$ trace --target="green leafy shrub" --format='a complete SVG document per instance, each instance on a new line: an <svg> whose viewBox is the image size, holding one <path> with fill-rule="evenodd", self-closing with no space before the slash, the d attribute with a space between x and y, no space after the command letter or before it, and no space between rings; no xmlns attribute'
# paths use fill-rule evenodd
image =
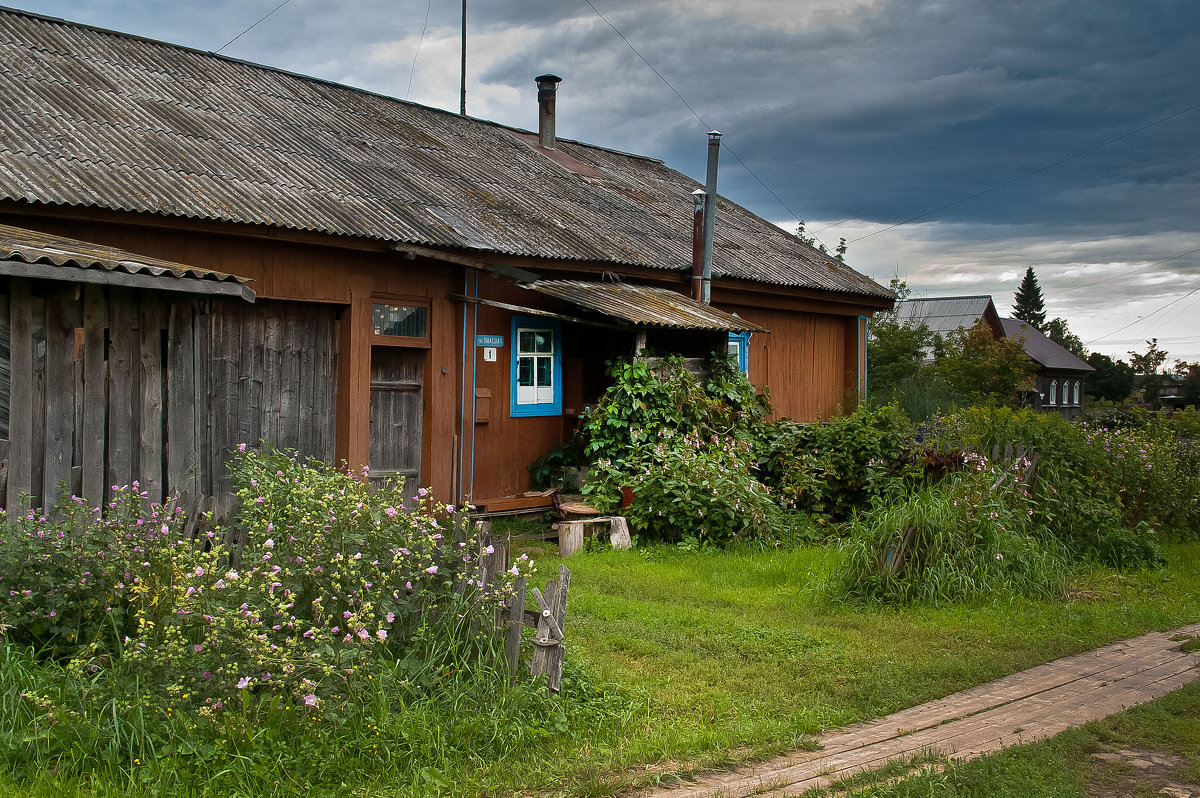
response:
<svg viewBox="0 0 1200 798"><path fill-rule="evenodd" d="M611 512L620 508L624 488L633 490L633 503L623 511L642 534L674 543L689 535L702 542L720 544L751 537L790 537L793 527L756 475L755 443L762 434L770 403L724 358L713 358L703 383L687 371L680 357L668 357L653 363L641 359L615 364L609 372L614 383L581 423L582 448L589 462L588 480L582 489L600 511Z"/></svg>
<svg viewBox="0 0 1200 798"><path fill-rule="evenodd" d="M917 602L935 604L1002 595L1053 596L1062 593L1067 565L1064 548L1051 536L1039 535L1033 517L1032 500L1018 479L1019 462L1011 471L978 455L967 455L968 467L910 494L890 496L850 523L850 535L840 546L841 556L834 582L835 590L846 596L904 603Z"/></svg>
<svg viewBox="0 0 1200 798"><path fill-rule="evenodd" d="M593 483L610 489L596 490L594 500L603 513L617 510L620 497L610 487L623 486L632 490L633 501L622 511L637 529L653 538L674 542L693 537L700 543L722 544L749 538L790 538L788 517L770 494L770 490L753 476L753 446L748 441L712 436L704 440L695 433L682 433L663 428L658 441L638 447L621 467L606 458L596 461L588 474ZM628 463L637 463L637 468L629 469Z"/></svg>
<svg viewBox="0 0 1200 798"><path fill-rule="evenodd" d="M807 424L782 421L773 425L766 437L761 467L765 482L775 488L781 501L791 508L799 509L825 521L843 520L856 510L865 508L873 498L909 482L922 470L911 463L909 453L914 444L912 423L897 406L874 408L863 406L851 414L824 422Z"/></svg>
<svg viewBox="0 0 1200 798"><path fill-rule="evenodd" d="M1089 445L1100 455L1104 465L1101 478L1115 489L1120 502L1122 522L1130 528L1146 525L1178 538L1193 538L1200 534L1200 441L1180 436L1172 419L1156 415L1143 426L1112 429L1090 425L1083 427L1083 434Z"/></svg>

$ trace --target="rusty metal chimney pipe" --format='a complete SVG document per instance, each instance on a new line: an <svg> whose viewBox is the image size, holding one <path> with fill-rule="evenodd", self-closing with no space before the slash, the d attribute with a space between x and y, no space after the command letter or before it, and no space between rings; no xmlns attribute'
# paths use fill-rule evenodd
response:
<svg viewBox="0 0 1200 798"><path fill-rule="evenodd" d="M708 153L704 221L703 258L700 302L709 305L711 297L711 275L713 259L713 243L717 196L717 174L721 132L715 130L708 132Z"/></svg>
<svg viewBox="0 0 1200 798"><path fill-rule="evenodd" d="M562 81L561 77L551 74L545 74L535 78L538 87L539 119L539 145L548 149L554 149L556 144L555 125L555 105L557 85Z"/></svg>
<svg viewBox="0 0 1200 798"><path fill-rule="evenodd" d="M693 300L700 301L702 297L703 265L704 259L704 221L705 217L704 208L706 193L703 189L698 189L691 193L694 200L692 236L693 240L691 294Z"/></svg>

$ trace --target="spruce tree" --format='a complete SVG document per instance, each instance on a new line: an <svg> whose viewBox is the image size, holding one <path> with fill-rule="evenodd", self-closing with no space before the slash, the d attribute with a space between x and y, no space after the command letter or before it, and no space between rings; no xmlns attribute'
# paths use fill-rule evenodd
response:
<svg viewBox="0 0 1200 798"><path fill-rule="evenodd" d="M1017 319L1024 321L1039 331L1045 331L1045 310L1043 296L1032 266L1029 266L1018 290L1014 295L1015 299L1013 310L1013 316Z"/></svg>

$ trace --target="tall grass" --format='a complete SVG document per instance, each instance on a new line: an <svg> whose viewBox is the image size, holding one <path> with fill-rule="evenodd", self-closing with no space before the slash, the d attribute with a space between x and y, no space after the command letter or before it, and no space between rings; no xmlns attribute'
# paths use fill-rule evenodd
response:
<svg viewBox="0 0 1200 798"><path fill-rule="evenodd" d="M1062 594L1068 570L1067 550L1051 535L1040 534L1031 521L1031 506L1022 485L1011 475L977 457L978 465L907 495L892 496L852 522L849 536L841 545L842 558L835 581L835 592L866 598L937 605L983 597L1023 596L1045 598Z"/></svg>

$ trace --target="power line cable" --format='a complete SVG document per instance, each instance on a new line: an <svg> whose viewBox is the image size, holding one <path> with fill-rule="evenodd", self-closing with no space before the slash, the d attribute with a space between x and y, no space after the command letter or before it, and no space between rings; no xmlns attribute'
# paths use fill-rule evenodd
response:
<svg viewBox="0 0 1200 798"><path fill-rule="evenodd" d="M273 9L226 43L220 48L214 51L215 55L220 53L251 30L271 16L283 7L287 5L291 0L284 0Z"/></svg>
<svg viewBox="0 0 1200 798"><path fill-rule="evenodd" d="M1143 267L1089 283L1070 287L1065 289L1055 290L1057 294L1065 293L1090 287L1114 280L1128 277L1148 270L1162 264L1185 257L1194 253L1200 252L1200 247L1186 252L1161 260Z"/></svg>
<svg viewBox="0 0 1200 798"><path fill-rule="evenodd" d="M418 57L423 45L423 41L427 31L431 5L431 0L427 0L427 5L425 13L424 21L419 40L410 69L410 74L408 80L408 84L405 95L405 99L408 100L411 92L411 87Z"/></svg>
<svg viewBox="0 0 1200 798"><path fill-rule="evenodd" d="M638 58L642 60L659 79L671 90L684 106L700 123L707 130L715 129L705 121L687 100L671 83L628 39L590 0L583 0L600 19L612 29ZM751 177L778 202L781 207L799 224L801 217L769 186L762 180L726 141L722 145ZM824 247L825 245L811 233L806 233Z"/></svg>
<svg viewBox="0 0 1200 798"><path fill-rule="evenodd" d="M1085 342L1085 346L1111 337L1135 325L1148 319L1175 304L1184 300L1200 291L1200 285L1184 295L1125 325L1109 333Z"/></svg>

